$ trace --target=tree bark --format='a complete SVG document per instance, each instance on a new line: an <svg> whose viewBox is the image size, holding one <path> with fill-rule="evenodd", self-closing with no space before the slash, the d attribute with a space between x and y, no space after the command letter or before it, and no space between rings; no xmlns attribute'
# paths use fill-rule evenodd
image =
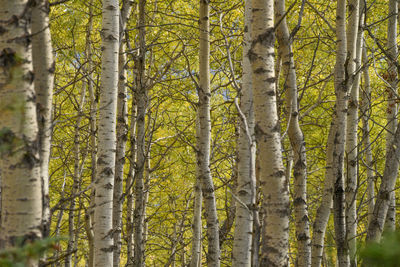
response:
<svg viewBox="0 0 400 267"><path fill-rule="evenodd" d="M98 136L98 142L102 145L98 147L97 173L96 182L94 226L94 265L99 267L104 266L112 266L113 262L112 214L113 189L115 168L116 132L116 115L117 99L118 77L118 61L119 39L119 6L117 0L103 0L103 4L102 55L102 66L100 96Z"/></svg>
<svg viewBox="0 0 400 267"><path fill-rule="evenodd" d="M253 219L255 211L256 183L255 166L256 148L254 132L254 120L253 103L251 65L247 55L250 48L250 43L251 39L250 32L251 6L251 2L248 0L245 3L245 18L242 67L243 69L241 90L239 94L240 96L240 110L238 110L240 117L240 126L238 144L238 176L237 180L236 197L240 200L235 203L236 208L234 240L232 255L232 266L251 266L252 241L253 231Z"/></svg>
<svg viewBox="0 0 400 267"><path fill-rule="evenodd" d="M91 163L91 183L94 183L96 179L97 167L97 148L96 135L97 129L96 124L97 107L97 103L93 85L91 70L93 65L91 58L91 46L90 33L92 29L92 17L93 15L91 6L92 2L91 0L90 4L89 12L88 35L87 39L88 41L86 51L87 56L88 60L88 76L87 81L88 89L90 100L90 113L89 120L90 124L89 129L90 129ZM88 211L88 224L89 222L88 230L90 230L88 235L93 235L94 206L95 196L95 188L92 187L92 189L90 193L90 197ZM89 267L94 267L94 235L93 238L88 238L89 248Z"/></svg>
<svg viewBox="0 0 400 267"><path fill-rule="evenodd" d="M388 34L388 41L387 45L389 58L387 58L389 67L388 70L388 81L390 85L388 88L388 123L387 127L389 131L387 135L386 156L385 170L376 200L372 217L368 227L367 236L367 241L379 241L385 224L388 230L394 230L395 226L395 213L393 212L394 192L395 181L397 177L399 164L399 150L398 146L400 143L399 127L397 125L397 106L396 102L397 88L397 70L396 66L397 60L397 45L396 41L397 21L397 0L389 0L389 7ZM388 211L392 208L392 212ZM386 224L384 223L386 219Z"/></svg>
<svg viewBox="0 0 400 267"><path fill-rule="evenodd" d="M201 266L201 252L202 230L202 222L201 218L202 204L202 193L200 180L196 179L196 182L194 190L194 203L193 228L193 232L192 251L191 255L190 267L196 267Z"/></svg>
<svg viewBox="0 0 400 267"><path fill-rule="evenodd" d="M0 248L7 248L14 246L21 246L42 237L42 187L40 165L39 137L34 88L34 77L32 63L32 54L29 37L31 33L30 19L32 12L31 5L25 0L18 0L14 1L0 0L0 28L2 33L0 37L0 135L0 168L2 172L2 190L1 195L2 201L0 239ZM29 266L37 266L39 261L32 259Z"/></svg>
<svg viewBox="0 0 400 267"><path fill-rule="evenodd" d="M55 63L53 56L49 23L49 4L47 0L36 0L35 4L32 11L32 37L33 67L35 75L34 84L37 97L37 104L39 135L41 173L43 201L42 215L43 223L43 237L49 236L50 230L50 210L49 187L49 168L52 128L52 110L53 84L55 67Z"/></svg>
<svg viewBox="0 0 400 267"><path fill-rule="evenodd" d="M93 81L92 68L93 68L91 43L91 35L93 23L93 0L88 1L88 22L86 32L86 42L85 55L87 60L86 75L86 80L88 92L90 100L89 125L90 135L90 149L91 163L90 161L91 182L92 184L96 181L97 165L97 150L96 135L97 129L96 125L97 117L97 102L94 88L93 87ZM85 214L86 231L88 238L89 253L88 254L88 267L94 267L94 235L93 231L94 211L95 193L95 189L93 186L91 189L89 201L89 206Z"/></svg>
<svg viewBox="0 0 400 267"><path fill-rule="evenodd" d="M359 120L358 113L360 73L361 57L362 33L359 29L360 13L360 0L351 0L349 3L349 26L347 32L347 72L349 76L347 83L347 90L350 94L347 118L346 148L346 191L345 195L346 201L346 226L350 257L350 265L354 267L357 266L356 253L357 219L357 194L358 162L358 126Z"/></svg>
<svg viewBox="0 0 400 267"><path fill-rule="evenodd" d="M350 60L347 56L346 33L346 0L337 0L336 26L337 48L335 71L334 76L335 83L336 107L334 116L337 117L335 128L335 132L334 139L332 168L334 183L334 189L333 200L335 237L338 261L338 265L341 267L349 266L349 255L348 246L346 238L346 212L344 173L345 134L347 127L348 90L349 79L347 71L347 65Z"/></svg>
<svg viewBox="0 0 400 267"><path fill-rule="evenodd" d="M210 169L210 153L211 131L210 104L211 93L210 88L210 53L209 30L209 0L200 0L199 20L200 24L199 72L198 105L198 111L199 125L197 134L199 137L197 148L198 179L201 181L201 186L204 202L205 216L207 223L207 237L208 241L207 262L207 266L216 267L220 266L219 230L219 225L216 206L215 191Z"/></svg>
<svg viewBox="0 0 400 267"><path fill-rule="evenodd" d="M371 87L370 78L368 70L369 66L366 46L363 40L362 51L363 74L364 82L364 89L362 93L362 104L360 110L362 114L362 130L364 147L366 164L367 172L367 190L368 212L368 224L370 224L372 217L374 208L375 200L375 172L373 168L373 163L374 163L370 138L370 132L369 119L372 112L371 108Z"/></svg>
<svg viewBox="0 0 400 267"><path fill-rule="evenodd" d="M126 59L125 46L122 32L123 33L126 27L126 24L129 19L132 4L130 0L125 0L121 9L120 30L120 39L118 65L119 72L118 89L117 114L117 137L116 156L114 181L113 202L113 237L114 241L113 264L114 267L118 267L120 263L120 257L122 242L121 243L122 221L122 211L124 199L123 196L123 181L125 161L125 154L128 131L127 104L126 72Z"/></svg>
<svg viewBox="0 0 400 267"><path fill-rule="evenodd" d="M275 82L276 80L274 66L274 45L275 41L274 30L274 11L273 0L254 0L252 3L251 48L248 54L252 67L252 75L253 97L255 120L255 134L259 151L260 163L260 185L264 196L263 209L265 210L262 241L262 249L260 261L261 266L288 266L289 197L287 186L288 181L285 176L281 150L280 129L277 111Z"/></svg>
<svg viewBox="0 0 400 267"><path fill-rule="evenodd" d="M346 60L347 53L346 32L345 20L346 16L346 0L337 0L336 23L337 50L334 78L336 101L335 112L331 124L328 139L326 153L326 167L324 187L324 193L322 197L321 204L317 211L317 213L313 228L312 251L312 266L319 267L321 264L325 233L330 213L330 209L332 205L332 194L333 199L335 234L338 262L339 266L349 266L349 256L346 235L346 213L344 183L344 161L345 137L347 122L348 93L347 89L351 83L345 75L347 66L350 59Z"/></svg>
<svg viewBox="0 0 400 267"><path fill-rule="evenodd" d="M80 100L78 104L77 117L75 125L74 142L74 162L73 181L71 193L71 199L69 207L68 220L68 234L69 238L67 248L67 255L65 259L65 267L70 267L73 251L77 241L74 234L76 230L75 227L75 219L76 199L76 195L79 190L81 180L80 169L80 130L82 118L82 112L85 104L86 86L84 83L80 95Z"/></svg>
<svg viewBox="0 0 400 267"><path fill-rule="evenodd" d="M209 0L200 0L199 20L200 24L199 72L198 105L198 113L199 125L197 134L199 137L197 148L198 179L201 181L201 185L204 202L205 216L207 223L207 237L208 241L207 262L207 266L216 267L220 266L219 230L219 224L217 214L214 186L210 169L210 153L211 131L210 104L211 93L210 88L210 57L209 26Z"/></svg>
<svg viewBox="0 0 400 267"><path fill-rule="evenodd" d="M135 176L135 199L134 222L134 266L140 267L144 265L144 234L145 220L144 222L145 214L145 198L144 175L147 156L148 151L146 151L146 125L145 121L148 105L148 97L145 74L146 68L146 47L145 14L146 0L140 0L138 4L139 10L139 18L138 22L139 36L139 54L136 61L137 69L136 85L137 95L137 146L137 156Z"/></svg>
<svg viewBox="0 0 400 267"><path fill-rule="evenodd" d="M398 4L396 0L389 0L388 12L389 16L387 30L387 51L390 58L387 58L388 70L387 81L389 85L387 89L388 96L387 117L387 124L386 128L388 131L386 135L386 151L389 152L389 147L393 141L393 135L396 130L398 122L397 121L398 110L397 97L397 85L398 81L396 64L397 60L397 6ZM394 231L396 222L396 199L394 191L390 193L390 199L388 212L386 219L385 228L390 231Z"/></svg>
<svg viewBox="0 0 400 267"><path fill-rule="evenodd" d="M133 188L135 173L136 151L136 98L132 92L131 120L130 131L130 149L129 162L130 162L128 174L126 182L127 208L126 230L127 232L127 262L126 266L133 266L134 258L134 221L133 217L134 205L134 195Z"/></svg>
<svg viewBox="0 0 400 267"><path fill-rule="evenodd" d="M389 209L390 197L391 192L393 192L398 172L400 156L400 127L398 127L393 138L392 144L389 148L389 150L386 155L385 168L378 194L376 198L373 215L368 227L366 241L379 241L381 237L383 230L388 209Z"/></svg>
<svg viewBox="0 0 400 267"><path fill-rule="evenodd" d="M334 182L332 168L334 139L335 131L336 118L334 117L330 127L327 143L326 150L326 159L325 176L323 192L322 196L321 203L317 210L316 215L313 226L312 246L311 265L313 267L320 267L323 257L324 245L324 241L326 229L329 220L330 212L332 206L333 196L333 190Z"/></svg>
<svg viewBox="0 0 400 267"><path fill-rule="evenodd" d="M285 0L275 1L275 19L280 22L277 28L277 36L279 44L279 54L282 61L284 84L284 91L286 91L286 106L289 113L288 124L289 122L288 133L293 152L294 160L294 168L293 172L294 178L294 201L297 247L298 252L296 262L300 266L310 266L311 262L311 250L308 211L307 210L307 174L306 151L304 136L299 123L299 119L297 81L291 39L285 17L283 17L286 13L285 4Z"/></svg>
<svg viewBox="0 0 400 267"><path fill-rule="evenodd" d="M202 236L202 221L201 217L202 207L202 203L203 199L202 195L201 182L199 178L199 169L196 165L196 180L194 188L194 202L193 226L192 251L192 255L190 263L190 267L196 267L201 266L201 262L202 256L201 252ZM197 115L196 120L196 143L199 144L200 136L199 137L200 129L200 125L199 120Z"/></svg>

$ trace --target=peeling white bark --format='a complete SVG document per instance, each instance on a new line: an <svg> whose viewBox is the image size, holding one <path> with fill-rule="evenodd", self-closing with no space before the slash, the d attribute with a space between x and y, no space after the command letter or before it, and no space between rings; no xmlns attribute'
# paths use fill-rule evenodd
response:
<svg viewBox="0 0 400 267"><path fill-rule="evenodd" d="M55 68L55 63L53 56L49 23L49 4L47 0L36 0L32 12L32 38L33 66L35 77L34 84L37 97L38 109L38 118L40 154L41 175L43 200L43 213L42 217L43 221L43 236L46 237L50 234L50 215L49 182L49 165L51 144L52 126L51 124L54 74Z"/></svg>
<svg viewBox="0 0 400 267"><path fill-rule="evenodd" d="M210 53L209 30L209 0L200 0L199 20L200 22L200 34L199 41L200 45L199 52L199 81L198 96L199 100L198 105L198 115L199 125L197 134L199 138L197 148L198 179L200 180L204 203L205 216L207 223L207 236L208 242L207 265L211 267L220 267L219 224L217 215L216 202L213 182L210 169L210 153L211 131L210 104L211 93L210 88Z"/></svg>
<svg viewBox="0 0 400 267"><path fill-rule="evenodd" d="M116 117L117 99L118 77L119 26L119 4L117 0L103 0L102 59L99 114L98 139L98 143L101 144L98 148L97 171L95 185L96 185L95 202L94 227L94 266L99 267L103 266L106 267L112 266L113 262L112 213L114 176L115 166L116 134Z"/></svg>
<svg viewBox="0 0 400 267"><path fill-rule="evenodd" d="M238 144L238 174L236 195L241 200L236 202L235 226L234 239L232 254L232 266L251 266L253 227L253 219L255 211L256 185L255 165L256 149L254 130L254 119L253 104L251 64L247 55L250 48L250 43L251 39L250 32L251 6L251 2L248 0L245 3L245 18L242 67L243 68L242 83L240 94L240 126Z"/></svg>
<svg viewBox="0 0 400 267"><path fill-rule="evenodd" d="M346 148L346 156L347 154L346 164L346 232L349 247L350 259L350 265L354 267L357 266L356 253L357 220L357 211L356 207L357 201L358 155L358 128L359 118L358 113L360 72L358 71L361 65L361 59L362 33L359 29L360 13L360 7L359 0L349 0L349 18L347 34L347 54L348 58L347 65L348 81L346 81L347 85L347 90L350 94L347 119Z"/></svg>
<svg viewBox="0 0 400 267"><path fill-rule="evenodd" d="M255 134L259 151L258 156L260 159L260 170L259 175L260 184L264 197L263 208L265 211L262 235L262 250L260 260L260 266L288 266L289 196L282 156L282 148L279 129L280 130L276 104L275 72L274 51L275 38L274 33L274 9L273 0L252 0L251 48L248 54L252 67L253 98L255 119Z"/></svg>
<svg viewBox="0 0 400 267"><path fill-rule="evenodd" d="M297 257L296 261L299 266L310 266L311 262L311 251L309 221L307 207L307 174L306 151L304 136L299 123L298 97L297 86L297 80L290 35L286 20L283 16L286 15L285 0L275 1L275 20L280 22L277 28L277 35L279 46L278 52L282 62L283 76L285 80L284 85L284 91L286 91L286 107L289 112L288 124L288 133L293 152L294 167L293 171L294 179L294 201L295 224L297 244ZM290 171L287 177L290 178Z"/></svg>
<svg viewBox="0 0 400 267"><path fill-rule="evenodd" d="M1 195L2 201L0 239L0 247L5 248L17 245L24 245L16 243L19 238L29 242L42 237L41 227L42 223L42 187L40 167L39 134L38 129L32 63L32 54L29 37L31 33L30 17L32 9L27 0L18 0L12 1L0 0L0 28L2 33L0 37L0 88L0 155L1 183L2 189ZM38 261L33 259L29 266L37 266Z"/></svg>

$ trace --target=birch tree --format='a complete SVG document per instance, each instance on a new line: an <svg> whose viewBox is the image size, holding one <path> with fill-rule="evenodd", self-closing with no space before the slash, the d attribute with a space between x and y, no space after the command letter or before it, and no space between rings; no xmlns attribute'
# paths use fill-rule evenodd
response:
<svg viewBox="0 0 400 267"><path fill-rule="evenodd" d="M360 108L360 111L362 115L362 128L363 142L365 153L365 163L367 170L367 189L368 211L368 225L371 221L375 202L375 172L373 168L373 157L371 145L370 135L370 131L369 118L371 114L371 87L370 76L368 70L369 65L368 60L367 51L365 41L362 41L362 56L364 85L364 89L362 92L362 104Z"/></svg>
<svg viewBox="0 0 400 267"><path fill-rule="evenodd" d="M398 122L397 123L398 109L397 98L398 94L397 89L398 78L397 76L398 71L396 66L397 58L397 15L398 1L390 0L388 7L387 42L387 53L389 58L387 58L388 67L387 80L387 123L386 130L387 128L386 141L386 152L389 152L389 147L393 141L393 135L396 130ZM395 231L396 209L396 199L394 191L390 193L390 200L388 212L386 219L385 228L391 231Z"/></svg>
<svg viewBox="0 0 400 267"><path fill-rule="evenodd" d="M102 145L98 149L95 202L94 227L94 266L112 266L113 262L112 214L113 189L115 164L116 134L116 115L117 99L118 77L119 26L119 5L117 0L104 0L102 13L103 17L102 42L103 49L102 54L102 66L100 94L98 137L98 143Z"/></svg>
<svg viewBox="0 0 400 267"><path fill-rule="evenodd" d="M145 22L146 0L140 0L138 3L139 14L138 15L138 22L137 26L139 30L138 42L139 48L137 59L135 63L137 66L136 88L137 94L137 136L136 140L137 144L137 149L135 179L135 199L134 222L134 266L144 266L144 241L145 213L145 198L144 175L147 156L146 145L146 125L145 121L148 105L148 96L145 73L146 69L146 39Z"/></svg>
<svg viewBox="0 0 400 267"><path fill-rule="evenodd" d="M190 267L197 267L201 265L201 252L202 230L202 222L201 218L202 204L202 196L201 185L200 180L196 179L196 182L194 190L194 203L193 226L193 238L192 245Z"/></svg>
<svg viewBox="0 0 400 267"><path fill-rule="evenodd" d="M113 266L118 267L120 263L120 257L122 242L121 243L122 221L122 208L124 199L123 196L123 183L125 160L126 144L128 132L127 103L127 89L126 85L127 81L126 64L126 54L124 41L124 32L131 13L132 2L129 0L123 1L123 3L121 10L119 41L119 48L118 67L119 71L118 88L117 113L117 137L116 156L114 181L113 202L113 235L114 241Z"/></svg>
<svg viewBox="0 0 400 267"><path fill-rule="evenodd" d="M86 90L86 84L83 84L77 109L77 117L75 125L74 134L74 158L73 181L71 193L71 199L69 209L68 219L68 223L69 233L68 231L69 238L67 248L67 255L65 259L65 267L71 266L71 260L73 251L76 247L77 243L75 236L75 230L76 232L75 224L76 196L79 190L80 185L81 181L80 160L81 160L80 153L80 136L81 124L83 112L82 112L86 99L85 100Z"/></svg>
<svg viewBox="0 0 400 267"><path fill-rule="evenodd" d="M334 180L332 175L333 147L334 143L335 131L336 117L333 117L330 128L327 141L326 150L325 178L321 202L318 208L316 213L316 217L314 221L313 230L312 244L311 267L317 267L321 266L323 255L325 233L329 218L330 214L330 210L332 206L333 194L333 190Z"/></svg>
<svg viewBox="0 0 400 267"><path fill-rule="evenodd" d="M89 6L89 15L87 27L86 38L86 43L85 52L87 60L87 77L86 81L90 100L89 124L90 138L90 143L91 149L90 153L91 157L91 183L94 183L96 179L97 167L97 148L96 137L97 125L96 121L97 109L97 104L93 82L92 68L93 64L92 59L92 49L91 34L93 27L93 0L90 0L88 4ZM92 189L90 193L90 197L88 210L85 211L85 228L88 238L89 253L88 258L88 267L94 267L94 235L93 231L94 211L95 192L95 188L92 187Z"/></svg>
<svg viewBox="0 0 400 267"><path fill-rule="evenodd" d="M388 125L387 144L386 148L385 167L382 179L371 220L369 223L367 234L367 240L372 241L379 241L386 221L388 226L388 229L393 230L395 221L393 212L389 212L390 208L393 207L394 197L394 187L398 172L400 152L398 146L400 143L399 128L397 125L397 106L395 98L397 97L397 57L396 31L397 27L397 1L390 0L388 8L389 19L388 22L388 28L387 59L389 67L388 72L388 81L389 85L388 90L389 94L388 101ZM387 218L389 215L389 221Z"/></svg>
<svg viewBox="0 0 400 267"><path fill-rule="evenodd" d="M335 238L337 251L338 263L340 267L349 266L349 260L348 247L346 237L346 216L345 197L344 168L345 136L347 125L348 91L348 81L346 75L347 64L346 60L347 56L346 25L346 0L337 0L336 23L336 60L334 76L334 81L336 100L335 114L336 120L336 124L330 126L335 128L332 163L332 168L334 183L333 205L334 211Z"/></svg>
<svg viewBox="0 0 400 267"><path fill-rule="evenodd" d="M259 151L258 156L260 159L260 185L264 196L263 207L265 211L263 228L262 245L262 249L260 261L261 266L288 266L288 240L289 218L289 197L286 177L282 158L278 116L277 114L274 65L274 44L275 40L274 31L274 5L272 0L253 0L252 5L251 46L248 56L252 67L252 75L253 97L255 120L255 133L257 144Z"/></svg>
<svg viewBox="0 0 400 267"><path fill-rule="evenodd" d="M200 45L199 52L199 69L198 108L198 115L199 125L197 134L199 137L197 148L197 158L198 178L201 182L201 186L204 202L205 216L207 223L207 238L208 242L207 261L208 266L216 267L220 266L219 228L213 180L212 179L210 168L210 153L211 131L210 104L211 93L210 88L210 58L209 23L209 0L200 0L199 18L200 28L200 32L199 41Z"/></svg>
<svg viewBox="0 0 400 267"><path fill-rule="evenodd" d="M349 257L346 236L346 228L344 180L344 162L345 136L347 124L348 90L348 82L345 77L346 69L347 44L346 41L346 0L337 0L336 21L336 60L334 78L336 101L334 113L329 132L326 151L326 167L324 187L324 193L315 218L312 245L312 266L320 266L321 264L325 233L330 213L333 197L335 235L338 259L339 266L349 266Z"/></svg>
<svg viewBox="0 0 400 267"><path fill-rule="evenodd" d="M253 110L251 65L247 54L250 48L251 35L250 37L251 1L245 1L245 18L242 65L243 70L242 75L242 84L240 94L240 126L238 144L238 164L237 162L238 173L236 193L236 197L239 199L236 203L235 226L234 239L232 255L232 266L251 266L252 245L253 225L253 219L255 211L256 187L255 165L256 147L254 133L254 114Z"/></svg>
<svg viewBox="0 0 400 267"><path fill-rule="evenodd" d="M201 254L202 234L202 217L201 219L203 196L202 198L201 182L199 178L199 169L196 165L196 180L194 188L194 197L193 218L193 222L192 229L193 233L192 244L191 256L190 267L197 267L201 265L202 253ZM200 142L200 127L199 118L200 117L196 116L196 143L199 144ZM196 147L197 151L200 148Z"/></svg>
<svg viewBox="0 0 400 267"><path fill-rule="evenodd" d="M201 189L203 194L205 214L207 225L207 238L208 242L207 261L207 265L215 267L220 266L219 230L214 188L214 184L211 176L210 163L211 122L210 113L210 100L211 96L210 85L210 39L209 0L200 0L200 27L199 74L200 78L198 92L199 99L198 106L199 125L198 130L199 141L197 153L198 170L199 179L201 183Z"/></svg>
<svg viewBox="0 0 400 267"><path fill-rule="evenodd" d="M33 67L35 75L34 84L35 90L37 97L37 105L39 134L40 156L40 165L42 185L43 203L43 217L43 236L46 237L50 234L50 210L49 187L49 168L52 128L51 116L52 112L53 86L55 66L55 62L53 56L49 23L49 4L47 0L36 0L32 10L32 47Z"/></svg>
<svg viewBox="0 0 400 267"><path fill-rule="evenodd" d="M134 258L134 221L133 217L134 205L134 198L133 187L135 171L136 153L136 101L135 97L132 97L131 106L130 139L129 138L130 143L129 168L128 174L126 182L126 188L127 202L126 206L127 212L126 224L127 248L127 262L126 266L133 266Z"/></svg>
<svg viewBox="0 0 400 267"><path fill-rule="evenodd" d="M288 124L289 122L288 133L293 152L294 170L293 168L294 182L294 200L297 247L298 252L296 261L299 266L310 266L311 262L311 250L308 213L307 206L307 174L306 153L305 140L299 122L298 98L296 73L293 56L292 41L293 36L290 36L285 16L286 12L285 7L285 0L275 1L275 19L280 22L277 28L277 36L279 44L279 54L282 61L284 84L284 89L286 92L286 106L289 113ZM287 176L290 177L290 171Z"/></svg>
<svg viewBox="0 0 400 267"><path fill-rule="evenodd" d="M32 52L29 37L31 33L30 17L32 13L31 5L25 0L11 1L1 0L0 5L0 100L0 154L1 184L2 188L1 192L2 204L1 215L0 244L2 248L14 246L20 246L27 242L31 242L42 237L41 229L42 223L42 188L40 166L39 136L36 109L32 61ZM27 266L37 266L38 262L32 259Z"/></svg>
<svg viewBox="0 0 400 267"><path fill-rule="evenodd" d="M393 140L386 155L385 167L382 179L382 182L379 188L379 191L376 197L376 201L374 207L372 218L369 223L368 227L366 241L379 241L381 237L383 231L388 209L389 209L390 199L390 195L394 188L398 172L400 156L400 127L397 127L396 131L394 135Z"/></svg>
<svg viewBox="0 0 400 267"><path fill-rule="evenodd" d="M346 153L347 157L346 162L346 199L346 228L350 254L351 266L357 266L356 255L357 218L357 208L356 210L358 167L358 124L359 120L358 111L359 95L360 71L358 71L361 65L361 58L362 34L359 30L360 12L360 7L359 0L351 0L349 3L349 18L347 34L347 72L349 77L347 81L347 90L350 94L347 118L346 149Z"/></svg>

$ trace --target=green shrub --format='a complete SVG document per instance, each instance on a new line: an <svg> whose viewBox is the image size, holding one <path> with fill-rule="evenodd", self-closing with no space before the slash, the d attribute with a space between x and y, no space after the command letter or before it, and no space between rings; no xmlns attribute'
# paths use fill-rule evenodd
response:
<svg viewBox="0 0 400 267"><path fill-rule="evenodd" d="M28 266L29 261L33 260L37 260L45 254L45 253L58 248L57 242L65 238L56 238L52 237L38 240L24 244L23 245L23 240L17 241L17 246L0 251L0 267L23 267Z"/></svg>
<svg viewBox="0 0 400 267"><path fill-rule="evenodd" d="M400 267L400 232L391 232L385 234L382 239L380 243L374 242L366 244L360 251L360 257L366 266L373 266L396 267Z"/></svg>

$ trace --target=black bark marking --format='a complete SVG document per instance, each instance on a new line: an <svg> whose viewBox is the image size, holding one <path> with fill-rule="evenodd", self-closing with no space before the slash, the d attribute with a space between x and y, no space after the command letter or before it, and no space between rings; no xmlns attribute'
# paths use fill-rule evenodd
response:
<svg viewBox="0 0 400 267"><path fill-rule="evenodd" d="M39 162L39 160L35 155L35 154L30 151L28 151L28 152L24 154L22 161L22 165L23 164L27 166L31 169L36 166Z"/></svg>
<svg viewBox="0 0 400 267"><path fill-rule="evenodd" d="M266 70L262 67L258 68L253 72L256 74L261 74L266 72Z"/></svg>
<svg viewBox="0 0 400 267"><path fill-rule="evenodd" d="M8 30L1 26L0 27L0 36L7 32Z"/></svg>
<svg viewBox="0 0 400 267"><path fill-rule="evenodd" d="M267 29L265 29L267 30L263 33L257 36L257 38L253 41L252 46L256 44L256 43L260 43L265 46L268 45L273 45L275 40L274 32L274 28L272 27Z"/></svg>
<svg viewBox="0 0 400 267"><path fill-rule="evenodd" d="M113 174L113 172L112 168L108 167L106 167L102 170L101 174L104 174L109 176Z"/></svg>
<svg viewBox="0 0 400 267"><path fill-rule="evenodd" d="M306 201L301 197L296 198L293 202L294 206L303 205L301 204L306 204Z"/></svg>
<svg viewBox="0 0 400 267"><path fill-rule="evenodd" d="M23 78L30 84L32 84L34 80L34 76L35 76L33 72L32 71L28 71L24 76Z"/></svg>
<svg viewBox="0 0 400 267"><path fill-rule="evenodd" d="M104 252L109 253L113 252L114 248L114 246L111 246L107 248L101 248L100 250Z"/></svg>
<svg viewBox="0 0 400 267"><path fill-rule="evenodd" d="M307 234L303 233L298 235L297 236L297 240L300 241L305 241L309 240L309 236Z"/></svg>
<svg viewBox="0 0 400 267"><path fill-rule="evenodd" d="M108 183L104 185L104 188L109 190L113 189L113 185L110 183Z"/></svg>
<svg viewBox="0 0 400 267"><path fill-rule="evenodd" d="M119 40L117 38L111 34L108 35L108 37L107 35L105 39L111 41Z"/></svg>
<svg viewBox="0 0 400 267"><path fill-rule="evenodd" d="M50 68L48 70L50 74L54 74L55 72L55 61L53 61Z"/></svg>

